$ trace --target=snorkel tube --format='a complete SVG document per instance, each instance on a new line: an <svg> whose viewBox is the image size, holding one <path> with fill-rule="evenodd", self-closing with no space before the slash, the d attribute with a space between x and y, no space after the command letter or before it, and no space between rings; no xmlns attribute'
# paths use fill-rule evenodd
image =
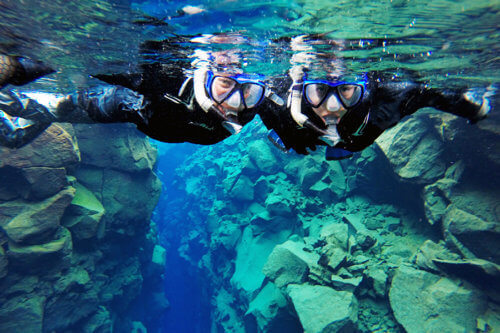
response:
<svg viewBox="0 0 500 333"><path fill-rule="evenodd" d="M243 127L235 122L231 122L222 111L217 108L214 103L208 95L205 86L207 80L208 72L210 69L209 57L208 53L201 50L195 50L195 57L197 58L192 64L195 68L193 75L194 94L196 100L202 109L207 113L211 113L217 116L222 121L222 125L230 134L236 134L240 132Z"/></svg>
<svg viewBox="0 0 500 333"><path fill-rule="evenodd" d="M306 41L307 35L301 35L292 39L291 44L292 51L299 51L293 55L291 60L292 66L289 73L293 81L290 92L288 101L291 115L294 120L300 127L304 127L310 129L318 135L319 139L326 143L327 145L332 147L341 141L335 124L327 122L327 129L325 130L320 128L311 121L308 116L302 112L302 98L305 74L306 69L310 68L312 64L312 61L316 59L316 56L312 47Z"/></svg>
<svg viewBox="0 0 500 333"><path fill-rule="evenodd" d="M290 91L288 102L288 104L292 118L300 127L304 127L308 128L313 131L319 136L324 136L328 134L326 131L321 129L311 122L307 116L302 112L302 94L303 90L304 68L302 65L293 65L290 71L290 75L293 81Z"/></svg>

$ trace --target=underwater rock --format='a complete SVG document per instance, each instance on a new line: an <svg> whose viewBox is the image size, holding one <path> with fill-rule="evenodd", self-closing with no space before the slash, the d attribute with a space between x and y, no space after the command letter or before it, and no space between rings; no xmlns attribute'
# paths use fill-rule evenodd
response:
<svg viewBox="0 0 500 333"><path fill-rule="evenodd" d="M387 292L387 284L388 276L385 271L381 268L370 266L365 272L365 276L367 281L371 284L372 289L377 297L384 298Z"/></svg>
<svg viewBox="0 0 500 333"><path fill-rule="evenodd" d="M70 232L65 227L60 227L58 232L55 234L55 238L49 242L35 245L21 245L9 240L9 249L7 252L10 266L31 272L41 270L45 270L51 266L60 264L60 261L71 254L72 250L72 241Z"/></svg>
<svg viewBox="0 0 500 333"><path fill-rule="evenodd" d="M18 149L12 150L4 147L0 147L0 169L7 166L15 168L46 167L56 168L69 166L77 164L80 160L79 150L71 135L60 126L56 124L53 124L29 144Z"/></svg>
<svg viewBox="0 0 500 333"><path fill-rule="evenodd" d="M114 332L113 331L113 322L111 318L110 313L104 306L100 306L96 313L95 313L83 324L82 329L83 332L110 333Z"/></svg>
<svg viewBox="0 0 500 333"><path fill-rule="evenodd" d="M23 168L21 174L22 179L27 183L23 186L26 186L30 189L21 194L24 199L29 199L33 200L46 198L54 195L68 185L65 168L29 167L31 168Z"/></svg>
<svg viewBox="0 0 500 333"><path fill-rule="evenodd" d="M11 298L0 306L0 332L42 332L42 326L44 314L44 305L47 298L34 295L30 295L28 296Z"/></svg>
<svg viewBox="0 0 500 333"><path fill-rule="evenodd" d="M272 153L270 145L264 140L254 140L248 144L248 148L247 149L250 159L254 162L256 166L261 172L270 174L275 172L278 165L277 160L273 153Z"/></svg>
<svg viewBox="0 0 500 333"><path fill-rule="evenodd" d="M497 263L500 263L500 224L492 222L485 221L476 216L459 209L454 206L450 206L444 218L443 225L445 236L450 234L477 257Z"/></svg>
<svg viewBox="0 0 500 333"><path fill-rule="evenodd" d="M292 166L287 166L287 173L293 175L298 175L298 181L302 188L306 190L321 180L325 174L325 171L323 167L322 163L312 158L305 158L300 164L297 160L294 165L296 170L292 170Z"/></svg>
<svg viewBox="0 0 500 333"><path fill-rule="evenodd" d="M98 290L92 284L88 272L81 268L71 268L67 274L63 275L55 282L54 289L54 294L46 300L43 325L44 332L58 332L67 331L68 329L93 313L98 309L99 298L97 294Z"/></svg>
<svg viewBox="0 0 500 333"><path fill-rule="evenodd" d="M305 332L310 333L345 332L352 332L356 331L357 314L358 309L357 300L351 292L343 291L337 291L331 288L323 286L316 286L304 284L300 285L294 284L289 284L286 290L291 300L298 315Z"/></svg>
<svg viewBox="0 0 500 333"><path fill-rule="evenodd" d="M320 238L328 244L332 246L338 247L345 251L349 250L348 249L348 244L349 236L348 225L344 223L333 223L323 227L320 233Z"/></svg>
<svg viewBox="0 0 500 333"><path fill-rule="evenodd" d="M236 181L233 185L229 193L230 196L236 200L245 201L252 201L254 198L254 185L250 178L242 174Z"/></svg>
<svg viewBox="0 0 500 333"><path fill-rule="evenodd" d="M101 221L105 223L106 227L106 231L133 236L136 229L136 223L143 225L149 223L150 218L159 197L161 189L161 183L153 173L131 173L110 169L98 169L91 167L80 167L76 174L77 180L87 188L92 191L105 208L106 212Z"/></svg>
<svg viewBox="0 0 500 333"><path fill-rule="evenodd" d="M434 260L436 259L443 260L457 260L461 257L457 254L452 252L447 248L440 242L439 244L435 243L430 240L426 240L420 247L414 257L414 261L416 265L425 270L428 270L432 272L439 272L439 268L435 265Z"/></svg>
<svg viewBox="0 0 500 333"><path fill-rule="evenodd" d="M3 247L0 246L0 279L7 275L8 271L7 266L8 266L8 262L7 257L3 248Z"/></svg>
<svg viewBox="0 0 500 333"><path fill-rule="evenodd" d="M90 125L80 124L74 126L75 132L82 156L82 160L85 164L97 167L118 169L129 172L136 172L152 170L156 162L156 150L151 145L149 140L145 140L145 136L137 131L134 125L126 124L96 124Z"/></svg>
<svg viewBox="0 0 500 333"><path fill-rule="evenodd" d="M104 208L98 199L94 196L95 195L82 185L77 182L74 186L76 190L74 198L62 217L61 224L66 227L71 231L73 237L77 239L87 239L95 236L99 227L101 219L105 212Z"/></svg>
<svg viewBox="0 0 500 333"><path fill-rule="evenodd" d="M299 284L306 281L309 273L310 267L315 266L319 259L318 254L306 252L303 250L304 244L289 240L284 243L276 246L268 258L262 270L266 277L270 279L278 288L285 287L289 284Z"/></svg>
<svg viewBox="0 0 500 333"><path fill-rule="evenodd" d="M485 295L473 287L460 281L453 280L403 265L398 268L393 279L389 293L389 299L395 317L408 333L433 332L473 332L476 328L476 319L487 310L487 301Z"/></svg>
<svg viewBox="0 0 500 333"><path fill-rule="evenodd" d="M290 308L285 297L279 289L275 287L273 283L267 283L258 294L251 302L247 311L245 314L245 321L249 321L248 317L253 316L259 332L274 333L286 332L289 333L298 333L302 332L301 324L293 313L293 309Z"/></svg>
<svg viewBox="0 0 500 333"><path fill-rule="evenodd" d="M258 233L252 226L248 226L244 230L239 243L236 248L237 253L235 263L234 273L231 279L231 285L238 290L243 290L251 299L254 295L253 294L260 289L265 278L262 269L268 257L273 250L276 244L281 243L287 239L291 232L288 230L284 230L278 233Z"/></svg>
<svg viewBox="0 0 500 333"><path fill-rule="evenodd" d="M70 203L73 198L75 192L74 188L70 187L49 198L42 201L34 203L29 203L23 200L13 201L2 204L0 206L3 212L0 216L0 225L7 235L9 239L18 244L36 244L50 239L59 226L60 220L66 208Z"/></svg>
<svg viewBox="0 0 500 333"><path fill-rule="evenodd" d="M444 272L457 276L469 281L482 288L488 290L488 294L492 299L500 300L500 266L488 261L480 259L449 260L437 259L433 259L433 263Z"/></svg>
<svg viewBox="0 0 500 333"><path fill-rule="evenodd" d="M425 186L423 192L424 206L425 212L428 222L432 225L441 221L446 212L448 206L451 202L452 198L451 194L452 190L458 183L463 173L465 167L463 162L461 161L455 163L446 170L445 177L430 185Z"/></svg>
<svg viewBox="0 0 500 333"><path fill-rule="evenodd" d="M445 163L441 158L443 150L443 143L435 129L432 125L432 120L417 115L409 118L383 133L376 141L378 145L383 151L393 167L394 171L404 180L420 184L430 184L443 176L445 171Z"/></svg>

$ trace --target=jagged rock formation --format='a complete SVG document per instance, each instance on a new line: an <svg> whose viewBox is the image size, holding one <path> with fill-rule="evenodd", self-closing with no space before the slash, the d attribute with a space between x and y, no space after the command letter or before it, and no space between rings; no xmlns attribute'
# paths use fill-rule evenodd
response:
<svg viewBox="0 0 500 333"><path fill-rule="evenodd" d="M171 222L177 225L183 220L181 255L196 268L212 290L212 319L219 332L294 332L366 332L471 331L488 332L499 327L500 312L497 307L499 286L499 189L498 178L499 151L488 148L498 146L498 126L494 121L485 128L466 126L462 120L446 115L425 114L411 117L384 135L376 145L346 161L326 162L319 153L309 157L283 154L267 143L263 129L247 127L239 137L230 138L218 146L201 148L177 170L176 188L185 193L175 210L189 213L175 216ZM193 256L204 248L204 255Z"/></svg>
<svg viewBox="0 0 500 333"><path fill-rule="evenodd" d="M152 169L156 160L156 152L145 137L127 126L84 125L53 125L29 145L17 150L0 149L0 332L104 332L129 331L141 321L152 328L153 317L166 309L168 303L161 292L161 275L163 271L165 253L159 245L154 225L149 222L160 193L160 184ZM134 311L132 307L138 298L149 299L147 311Z"/></svg>

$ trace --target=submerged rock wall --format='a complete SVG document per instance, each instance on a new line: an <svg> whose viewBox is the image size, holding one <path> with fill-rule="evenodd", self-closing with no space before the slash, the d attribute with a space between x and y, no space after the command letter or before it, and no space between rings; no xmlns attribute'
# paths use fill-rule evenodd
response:
<svg viewBox="0 0 500 333"><path fill-rule="evenodd" d="M479 127L466 125L462 119L432 113L415 115L383 135L378 143L347 161L325 162L321 152L307 157L281 153L266 141L264 129L246 128L240 135L215 146L199 148L177 171L176 186L181 195L168 222L176 226L183 237L178 251L204 279L208 290L212 290L212 311L213 331L224 332L435 332L488 332L500 329L499 294L500 270L499 175L498 124L489 120Z"/></svg>
<svg viewBox="0 0 500 333"><path fill-rule="evenodd" d="M0 332L131 332L133 326L147 326L155 332L156 318L169 304L163 296L161 283L165 262L165 252L158 242L155 225L150 223L150 217L159 197L161 185L153 171L156 160L156 151L145 137L131 127L103 125L53 125L30 144L18 150L0 149ZM147 311L142 307L134 308L134 302L140 300L149 306Z"/></svg>

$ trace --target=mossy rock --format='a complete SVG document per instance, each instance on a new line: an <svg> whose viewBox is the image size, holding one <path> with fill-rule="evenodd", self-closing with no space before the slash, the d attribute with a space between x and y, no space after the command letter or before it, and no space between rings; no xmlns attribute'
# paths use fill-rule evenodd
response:
<svg viewBox="0 0 500 333"><path fill-rule="evenodd" d="M10 265L14 267L31 271L42 269L46 269L48 265L56 265L61 262L61 260L71 254L72 250L72 240L70 232L62 226L52 241L46 243L35 245L19 245L12 241L9 241L9 249L7 253Z"/></svg>
<svg viewBox="0 0 500 333"><path fill-rule="evenodd" d="M73 236L78 239L88 239L94 237L99 229L101 219L105 212L105 209L101 203L92 192L77 182L75 185L76 192L71 204L66 211L62 219L62 225L70 229Z"/></svg>
<svg viewBox="0 0 500 333"><path fill-rule="evenodd" d="M22 200L9 202L0 205L0 210L5 213L0 218L0 226L3 228L9 239L17 244L37 244L44 243L53 238L54 232L58 229L61 217L73 198L75 190L71 186L49 198L39 202L33 203Z"/></svg>
<svg viewBox="0 0 500 333"><path fill-rule="evenodd" d="M0 245L0 279L6 276L8 272L7 268L8 262L7 257L3 248Z"/></svg>

